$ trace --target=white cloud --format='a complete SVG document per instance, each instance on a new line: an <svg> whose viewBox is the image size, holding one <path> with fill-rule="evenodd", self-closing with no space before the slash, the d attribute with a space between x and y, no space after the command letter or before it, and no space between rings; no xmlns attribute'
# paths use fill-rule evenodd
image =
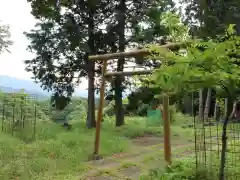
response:
<svg viewBox="0 0 240 180"><path fill-rule="evenodd" d="M0 21L5 24L7 24L10 26L11 38L14 42L14 43L10 48L11 53L5 52L0 55L0 75L6 75L19 78L20 79L30 79L32 73L28 73L25 71L24 60L30 59L34 56L29 52L26 49L29 43L29 42L23 34L24 31L28 31L32 29L36 23L36 19L30 14L31 9L30 4L28 4L26 0L15 0L14 2L9 0L0 0ZM87 89L87 81L83 80L79 88L82 89Z"/></svg>
<svg viewBox="0 0 240 180"><path fill-rule="evenodd" d="M11 39L15 42L10 48L11 53L5 52L0 55L0 75L7 75L24 79L30 79L31 74L27 73L24 69L24 65L23 61L32 57L32 54L26 51L27 45L28 45L28 41L23 34L24 31L27 31L34 27L35 21L33 17L30 13L30 7L26 0L19 0L14 2L7 0L0 0L0 20L5 24L9 24L11 33Z"/></svg>

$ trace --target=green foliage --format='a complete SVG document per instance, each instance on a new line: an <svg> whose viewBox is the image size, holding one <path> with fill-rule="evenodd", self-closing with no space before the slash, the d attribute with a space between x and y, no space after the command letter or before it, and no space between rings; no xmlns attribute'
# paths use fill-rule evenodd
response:
<svg viewBox="0 0 240 180"><path fill-rule="evenodd" d="M177 110L175 106L176 105L172 105L170 106L169 107L170 121L172 123L176 122L176 118Z"/></svg>
<svg viewBox="0 0 240 180"><path fill-rule="evenodd" d="M170 12L167 12L162 14L162 18L161 23L162 23L164 27L168 29L168 33L169 33L168 37L170 41L177 42L186 41L190 39L188 32L189 30L188 26L184 25L180 20L180 16L178 14Z"/></svg>
<svg viewBox="0 0 240 180"><path fill-rule="evenodd" d="M58 93L54 93L53 97L52 95L51 98L51 103L52 107L56 109L61 111L62 110L68 105L71 99L69 98L71 97L67 97L63 95L61 95Z"/></svg>
<svg viewBox="0 0 240 180"><path fill-rule="evenodd" d="M162 92L160 88L157 88L145 87L144 86L139 88L136 91L129 94L128 99L128 103L126 107L126 111L130 114L140 116L146 116L147 114L147 110L153 107L151 106L154 106L155 107L160 105L161 103L160 102L155 96ZM171 105L170 108L170 119L173 124L176 120L175 115L177 112L175 105Z"/></svg>
<svg viewBox="0 0 240 180"><path fill-rule="evenodd" d="M196 174L195 159L193 158L188 158L190 159L185 159L174 162L171 166L168 167L166 171L159 169L154 169L149 172L149 175L141 177L141 180L196 180L197 178L206 180L210 180L215 179L217 178L216 174L210 173L209 173L207 169L205 169L199 170Z"/></svg>
<svg viewBox="0 0 240 180"><path fill-rule="evenodd" d="M198 161L198 167L196 167L196 161L195 157L185 158L180 159L176 161L171 165L165 169L158 169L160 168L150 170L149 174L141 177L141 180L197 180L195 179L203 180L201 179L207 180L218 179L219 177L219 165L220 161L218 156L217 153L213 151L208 151L210 152L206 152L207 164L203 165L199 164L205 162ZM234 154L240 152L240 150L238 147L239 141L229 139L229 144L233 144L231 141L235 141L234 142L234 146L228 146L228 152L235 152L233 153L228 153L228 156L226 160L226 166L227 170L225 172L225 177L232 178L234 173L234 177L238 177L239 175L238 168L239 170L240 164L238 160L240 158ZM233 167L231 164L232 164L233 157L236 162Z"/></svg>
<svg viewBox="0 0 240 180"><path fill-rule="evenodd" d="M0 93L0 98L1 106L2 110L4 107L4 114L5 118L9 120L13 118L14 117L16 121L19 118L23 117L27 120L29 119L33 119L35 116L36 114L36 118L40 120L44 120L48 118L47 117L37 104L36 102L37 102L35 98L23 92L19 92L21 93Z"/></svg>
<svg viewBox="0 0 240 180"><path fill-rule="evenodd" d="M115 113L115 101L110 101L106 107L104 107L103 112L104 115L113 116Z"/></svg>
<svg viewBox="0 0 240 180"><path fill-rule="evenodd" d="M128 104L128 98L124 98L123 100L123 104Z"/></svg>
<svg viewBox="0 0 240 180"><path fill-rule="evenodd" d="M66 132L66 130L51 121L39 122L36 131L36 141L30 144L25 144L17 139L0 132L0 156L1 160L0 179L17 179L24 180L39 179L46 180L50 178L53 179L57 178L60 179L69 179L69 177L76 178L80 174L86 171L88 167L86 162L93 149L94 137L95 129L90 130L85 127L84 121L78 119L72 121L73 129L70 131ZM102 124L101 141L101 155L105 156L128 151L131 145L131 140L127 138L134 138L152 133L152 134L160 136L162 133L162 128L160 127L147 128L145 124L145 118L134 117L132 118L126 118L126 125L117 128L115 127L114 118L106 118Z"/></svg>
<svg viewBox="0 0 240 180"><path fill-rule="evenodd" d="M3 131L21 139L27 142L33 141L35 131L38 127L39 122L47 122L51 120L62 123L66 121L75 119L79 120L86 119L87 105L86 100L79 98L73 98L69 104L62 110L57 110L51 106L50 100L38 101L36 98L21 91L22 92L16 93L0 93L0 109L2 113L0 115L2 121L1 124L1 128L3 128ZM36 121L36 126L34 125Z"/></svg>
<svg viewBox="0 0 240 180"><path fill-rule="evenodd" d="M215 38L219 35L223 34L225 30L228 26L230 24L235 24L235 23L239 26L239 22L240 2L237 0L231 0L227 1L223 0L213 1L209 1L187 0L181 0L181 4L185 9L184 13L184 17L185 23L187 23L191 29L192 35L204 38L208 37L212 37ZM239 27L238 28L239 31Z"/></svg>
<svg viewBox="0 0 240 180"><path fill-rule="evenodd" d="M36 18L41 20L34 29L24 34L30 41L29 51L37 55L33 59L25 61L27 71L32 72L35 79L41 85L43 89L49 90L53 92L57 92L60 96L64 95L68 97L72 96L74 89L79 83L82 77L88 76L91 87L89 87L89 113L88 124L89 128L93 127L95 121L93 118L94 106L92 106L94 99L94 86L99 87L99 81L94 84L94 76L101 74L101 62L89 61L88 56L91 54L101 54L107 52L123 51L126 47L142 41L138 39L141 24L150 22L149 19L151 19L149 31L154 27L154 37L158 36L162 30L160 20L159 14L170 9L173 5L173 1L169 0L159 1L160 0L150 1L120 1L102 0L95 3L88 3L91 1L64 1L54 2L50 0L46 0L43 4L41 0L27 0L31 5L32 11L32 15ZM121 102L122 90L131 83L119 79L112 89L116 90L115 94ZM121 71L123 66L120 61L117 69ZM132 32L132 36L125 35L124 31ZM117 106L121 106L122 103L118 103ZM122 109L122 106L116 109Z"/></svg>
<svg viewBox="0 0 240 180"><path fill-rule="evenodd" d="M36 101L37 106L39 106L42 111L43 111L46 116L50 116L51 112L51 107L52 109L51 105L50 100L42 100L40 101Z"/></svg>
<svg viewBox="0 0 240 180"><path fill-rule="evenodd" d="M79 120L86 119L87 113L87 107L82 104L79 104L75 106L74 109L75 110L73 110L68 114L67 119L68 120Z"/></svg>
<svg viewBox="0 0 240 180"><path fill-rule="evenodd" d="M159 104L158 99L155 98L155 95L162 91L161 90L160 88L151 88L146 86L142 86L140 87L128 95L128 103L126 107L127 112L131 113L132 114L142 116L146 116L147 114L147 109L151 107L152 106L158 106Z"/></svg>
<svg viewBox="0 0 240 180"><path fill-rule="evenodd" d="M84 122L74 124L74 131L67 132L61 127L48 121L47 123L39 123L39 127L37 129L37 141L31 144L25 144L18 140L5 135L6 134L1 133L0 144L0 156L1 160L0 179L18 179L22 180L41 179L46 179L60 177L57 179L68 179L68 176L76 176L76 174L83 172L87 170L87 166L84 162L88 160L88 155L90 155L94 141L94 130L88 130L84 128ZM123 152L127 150L129 146L129 142L126 138L118 136L118 134L104 128L104 130L101 135L102 142L101 151L102 155L106 155Z"/></svg>
<svg viewBox="0 0 240 180"><path fill-rule="evenodd" d="M68 131L59 125L49 120L50 117L42 111L42 107L44 110L49 101L45 101L35 102L27 101L32 108L33 106L32 102L37 104L37 110L42 112L46 118L45 121L40 121L37 117L36 137L36 141L27 144L0 131L0 156L1 162L0 175L0 179L18 179L22 180L35 179L50 179L48 178L69 179L70 176L75 178L77 173L82 173L88 169L85 163L91 153L95 130L90 130L85 128L84 119L81 117L86 117L86 101L83 99L73 98L66 108L71 112L67 116L73 126L72 130ZM114 118L106 116L101 126L102 127L101 140L101 154L105 156L117 153L125 152L129 150L132 143L130 139L146 135L162 136L163 131L161 126L147 127L146 124L146 118L140 117L126 117L126 124L117 128L115 126ZM21 103L21 97L27 95L19 93L16 97ZM179 135L180 130L174 127L172 132ZM7 100L13 104L15 102L11 100L11 95ZM0 97L4 97L0 93Z"/></svg>
<svg viewBox="0 0 240 180"><path fill-rule="evenodd" d="M137 43L145 45L147 43L151 43L160 42L159 39L160 36L168 35L168 31L167 27L162 24L161 21L163 17L164 12L168 11L169 10L173 10L174 6L174 2L171 0L165 0L163 1L155 1L149 9L143 14L144 18L141 17L141 21L135 22L136 26L134 27L135 33L133 34L133 38Z"/></svg>
<svg viewBox="0 0 240 180"><path fill-rule="evenodd" d="M58 3L47 0L44 4L39 0L27 0L31 5L33 16L38 19L42 19L31 32L24 33L31 42L29 49L32 52L36 52L37 56L30 60L26 61L26 69L34 74L35 79L43 85L43 88L56 91L60 94L66 93L70 96L74 88L79 82L79 78L86 76L89 71L93 71L94 63L88 63L87 55L92 54L96 54L109 51L117 51L119 46L118 41L121 34L119 31L121 28L125 29L125 23L128 24L126 29L133 32L131 37L122 37L120 41L127 39L126 44L142 42L138 38L145 29L140 25L147 22L150 27L146 28L150 31L153 30L154 37L158 37L161 33L162 28L160 20L161 13L166 11L172 8L174 4L172 0L167 0L161 1L157 0L150 3L149 1L135 1L131 2L131 6L125 5L126 10L120 9L119 2L106 0L99 1L95 4L90 4L85 1L77 1L74 6L72 2L61 1ZM126 17L124 24L120 24L120 18L115 17L122 17L117 14L120 10L125 12L124 17ZM97 74L101 73L101 66L96 70ZM102 24L107 25L102 30ZM146 36L149 32L142 37L146 40ZM56 75L58 72L59 76Z"/></svg>
<svg viewBox="0 0 240 180"><path fill-rule="evenodd" d="M26 142L30 142L35 139L34 138L36 123L36 121L42 121L47 119L48 118L41 109L36 103L36 99L27 94L22 91L23 92L15 93L0 93L0 109L2 113L0 114L1 122L1 128L3 132L10 134Z"/></svg>
<svg viewBox="0 0 240 180"><path fill-rule="evenodd" d="M60 110L56 109L57 108L52 108L51 111L51 118L52 120L57 122L58 121L62 122L65 121L77 119L82 119L82 118L86 119L85 116L86 116L87 108L87 104L86 100L79 98L80 99L74 98L67 104L67 105L64 109Z"/></svg>
<svg viewBox="0 0 240 180"><path fill-rule="evenodd" d="M223 90L229 94L232 89L228 86L239 86L239 66L235 63L239 60L231 57L230 54L233 53L237 54L239 51L239 43L240 38L235 36L234 34L228 33L228 39L222 42L216 42L212 41L204 42L194 41L192 45L187 48L187 52L183 55L174 53L164 49L159 49L159 47L152 47L157 53L151 57L156 59L163 58L163 63L161 67L154 72L152 80L155 82L155 87L160 87L167 93L172 93L174 94L181 91L193 91L203 87L219 87Z"/></svg>
<svg viewBox="0 0 240 180"><path fill-rule="evenodd" d="M135 110L138 110L134 113L137 115L142 116L146 116L147 112L148 109L151 108L149 104L145 104L141 102L138 104L138 108Z"/></svg>
<svg viewBox="0 0 240 180"><path fill-rule="evenodd" d="M139 115L146 115L147 109L150 108L146 106L150 106L155 103L159 104L158 100L155 96L161 93L162 93L162 87L159 86L155 87L150 87L149 84L151 84L151 77L147 76L143 77L134 77L134 82L137 82L137 87L135 91L134 91L128 96L129 102L127 106L127 110L134 114ZM167 12L159 12L158 20L163 28L165 28L168 33L167 35L166 33L167 39L165 40L173 42L186 41L190 38L188 34L188 27L181 22L180 20L180 16L176 13L169 11ZM150 58L152 62L148 60L146 64L150 63L159 62L152 66L158 68L160 65L159 61L164 61L163 57L159 57L157 58ZM175 98L173 102L173 103L177 103L175 102L180 99L179 97ZM181 93L176 94L179 96Z"/></svg>
<svg viewBox="0 0 240 180"><path fill-rule="evenodd" d="M89 100L87 124L88 128L93 128L95 123L94 114L94 96L95 90L94 85L94 76L101 73L101 66L95 66L95 61L89 61L88 56L91 54L97 54L108 51L110 46L116 42L113 33L107 34L100 28L105 21L106 18L112 17L111 15L114 11L114 3L108 0L100 1L96 3L87 3L90 1L79 1L75 2L69 1L63 1L55 2L48 0L43 3L41 0L28 0L32 9L32 15L36 18L42 20L29 32L25 33L26 37L30 40L30 44L28 50L37 55L33 58L25 61L27 71L32 73L36 82L38 82L44 90L48 90L55 93L65 101L55 101L55 108L62 111L68 103L76 87L81 82L81 78L88 76L89 81L92 86L88 88Z"/></svg>

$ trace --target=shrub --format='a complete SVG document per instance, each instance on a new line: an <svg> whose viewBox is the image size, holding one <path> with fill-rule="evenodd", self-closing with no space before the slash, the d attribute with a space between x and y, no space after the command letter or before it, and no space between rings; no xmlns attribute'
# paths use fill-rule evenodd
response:
<svg viewBox="0 0 240 180"><path fill-rule="evenodd" d="M169 108L170 113L169 111L170 118L170 122L173 123L177 120L176 119L177 110L175 106L176 105L171 105Z"/></svg>
<svg viewBox="0 0 240 180"><path fill-rule="evenodd" d="M216 174L208 172L208 170L206 169L199 169L197 172L196 169L195 162L193 158L189 158L191 159L187 159L181 160L168 167L165 171L161 169L156 169L150 170L149 174L141 177L141 180L197 180L195 179L204 180L209 180L216 179Z"/></svg>
<svg viewBox="0 0 240 180"><path fill-rule="evenodd" d="M104 114L103 112L104 115L113 116L115 113L115 103L116 102L112 101L103 109Z"/></svg>

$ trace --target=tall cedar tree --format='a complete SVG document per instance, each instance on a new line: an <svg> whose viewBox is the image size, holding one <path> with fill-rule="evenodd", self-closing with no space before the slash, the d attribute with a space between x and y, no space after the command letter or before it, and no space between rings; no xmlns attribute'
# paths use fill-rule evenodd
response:
<svg viewBox="0 0 240 180"><path fill-rule="evenodd" d="M26 36L30 39L31 43L28 49L37 55L34 59L26 61L26 70L32 72L35 80L41 84L42 88L50 91L55 92L55 101L59 97L68 97L66 98L61 98L69 101L70 96L71 97L75 87L79 84L81 77L88 77L88 115L86 124L89 129L95 126L95 100L94 95L95 89L94 85L95 67L95 62L88 61L88 55L106 51L107 47L105 44L110 43L104 41L109 39L106 36L100 28L104 22L112 13L111 9L112 5L112 1L108 0L96 1L76 1L74 5L71 1L54 1L48 0L43 3L39 0L27 0L31 3L32 11L32 15L40 21L37 25L37 29L27 33ZM66 106L67 103L60 100L56 104L62 104L62 108Z"/></svg>
<svg viewBox="0 0 240 180"><path fill-rule="evenodd" d="M124 51L126 46L130 46L134 42L141 42L135 38L138 34L138 30L140 23L148 23L151 16L157 17L155 22L150 25L151 29L153 26L155 32L160 31L159 20L158 13L167 9L169 5L172 6L173 4L171 0L161 1L109 1L105 0L99 1L78 1L75 5L66 1L61 1L57 3L49 0L42 4L39 0L29 0L32 6L32 14L41 21L38 26L40 29L26 34L32 42L29 49L36 53L37 57L32 60L26 62L27 66L27 70L33 72L35 80L41 83L43 88L57 92L56 98L64 95L68 97L72 95L73 89L79 82L79 78L87 75L89 82L88 105L88 118L87 125L89 128L93 127L95 122L94 113L94 81L95 71L100 73L102 68L94 70L95 63L87 60L87 55L92 54L103 53L109 51L115 52L118 51ZM123 78L115 78L115 99L117 102L116 113L117 117L116 122L117 127L124 124L122 102ZM124 67L125 59L118 60L117 70L121 71ZM101 25L106 25L106 28L100 29ZM129 37L126 32L131 32ZM154 23L157 25L154 28Z"/></svg>
<svg viewBox="0 0 240 180"><path fill-rule="evenodd" d="M117 41L116 47L117 47L118 51L124 51L128 47L132 47L137 44L137 45L141 45L145 44L143 41L154 42L156 36L162 35L166 30L160 23L161 13L166 11L172 8L174 4L171 0L159 1L161 0L148 1L150 0L142 1L134 1L120 0L115 9L115 19L114 17L110 25L115 25L115 28L114 28ZM129 85L125 78L119 76L115 78L113 89L115 93L116 117L116 126L120 126L124 124L124 116L122 98L122 94L125 88L124 84ZM128 61L132 62L132 59L119 58L117 64L117 71L123 71L125 65ZM111 50L115 52L117 48ZM147 28L142 26L143 23ZM138 62L136 59L134 62Z"/></svg>

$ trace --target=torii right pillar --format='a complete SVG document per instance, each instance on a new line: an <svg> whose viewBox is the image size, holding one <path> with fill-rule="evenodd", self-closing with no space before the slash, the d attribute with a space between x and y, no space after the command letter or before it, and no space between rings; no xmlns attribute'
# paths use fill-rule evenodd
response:
<svg viewBox="0 0 240 180"><path fill-rule="evenodd" d="M169 96L165 95L163 97L163 116L164 138L164 154L165 160L167 163L167 165L170 165L172 163L171 152L171 143L170 138L171 140L170 126L170 122L169 105Z"/></svg>

